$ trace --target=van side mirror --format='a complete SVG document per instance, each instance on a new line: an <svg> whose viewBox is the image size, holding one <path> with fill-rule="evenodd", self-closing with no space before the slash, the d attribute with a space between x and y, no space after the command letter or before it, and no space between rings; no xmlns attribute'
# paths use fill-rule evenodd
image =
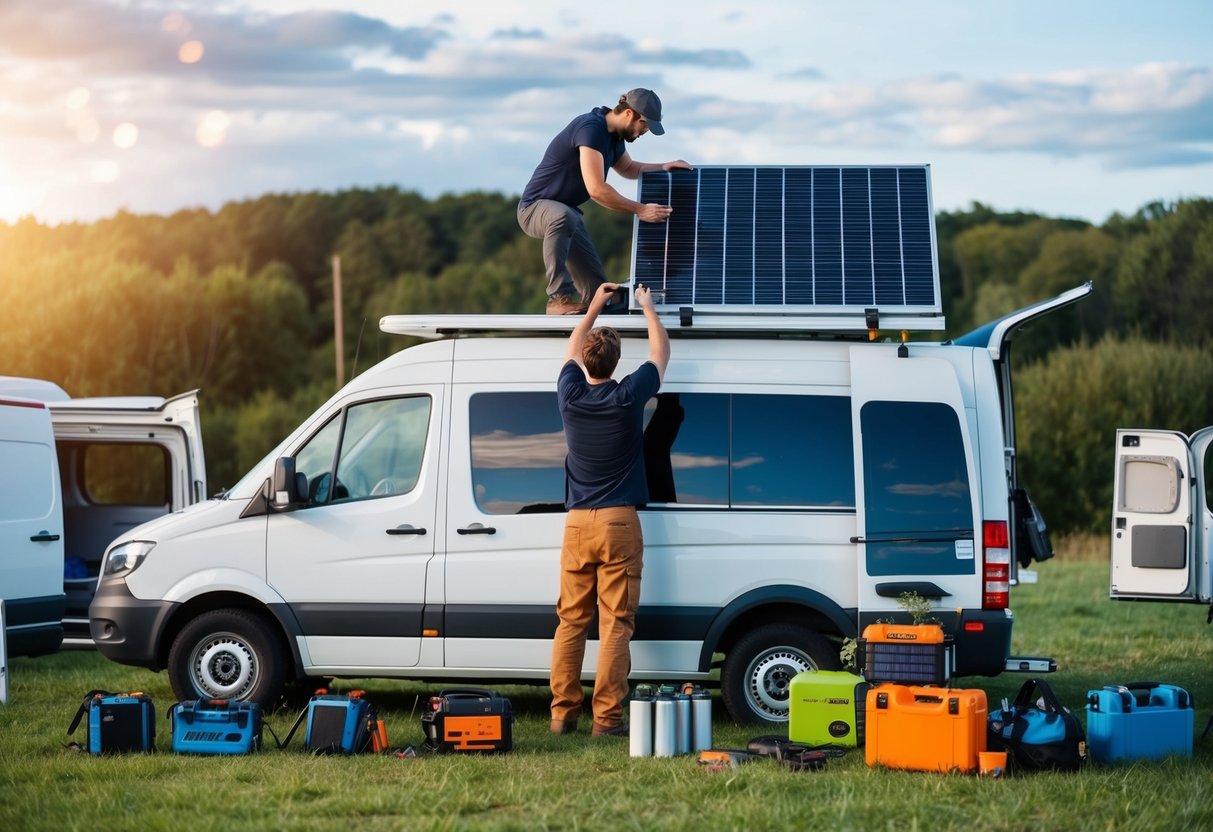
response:
<svg viewBox="0 0 1213 832"><path fill-rule="evenodd" d="M296 472L294 458L284 457L276 460L270 485L269 504L274 511L284 511L307 503L307 479L304 474Z"/></svg>

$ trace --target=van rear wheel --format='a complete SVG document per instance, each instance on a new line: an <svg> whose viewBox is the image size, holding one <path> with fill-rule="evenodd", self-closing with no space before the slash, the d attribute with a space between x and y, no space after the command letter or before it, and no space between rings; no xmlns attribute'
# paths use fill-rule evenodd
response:
<svg viewBox="0 0 1213 832"><path fill-rule="evenodd" d="M789 717L790 683L793 676L802 671L821 669L836 669L840 666L837 653L823 636L804 626L786 623L762 625L742 636L727 653L721 672L721 692L724 706L735 721L741 724L787 723Z"/></svg>
<svg viewBox="0 0 1213 832"><path fill-rule="evenodd" d="M179 700L204 699L246 700L256 702L264 708L273 707L281 693L287 677L285 651L277 635L261 617L242 609L219 609L202 614L187 623L175 639L169 652L168 667L171 686Z"/></svg>

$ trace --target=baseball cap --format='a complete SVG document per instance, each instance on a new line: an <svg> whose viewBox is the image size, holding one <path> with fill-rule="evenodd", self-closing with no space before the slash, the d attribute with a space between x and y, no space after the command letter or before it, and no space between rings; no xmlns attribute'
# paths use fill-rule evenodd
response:
<svg viewBox="0 0 1213 832"><path fill-rule="evenodd" d="M655 92L644 88L636 88L625 93L621 101L641 115L647 123L649 130L655 135L663 135L665 131L661 123L661 101Z"/></svg>

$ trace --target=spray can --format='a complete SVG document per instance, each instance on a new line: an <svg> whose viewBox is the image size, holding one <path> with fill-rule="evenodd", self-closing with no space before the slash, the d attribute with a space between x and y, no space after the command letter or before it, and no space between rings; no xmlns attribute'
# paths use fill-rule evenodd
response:
<svg viewBox="0 0 1213 832"><path fill-rule="evenodd" d="M673 757L676 752L676 722L675 705L672 695L663 693L657 696L655 703L653 753L654 757Z"/></svg>
<svg viewBox="0 0 1213 832"><path fill-rule="evenodd" d="M629 752L631 757L647 757L653 755L653 724L655 699L650 695L641 695L639 687L636 694L630 702L629 711L630 722L629 729Z"/></svg>
<svg viewBox="0 0 1213 832"><path fill-rule="evenodd" d="M693 728L692 751L698 751L708 749L712 747L711 695L709 691L697 688L691 695L692 720Z"/></svg>
<svg viewBox="0 0 1213 832"><path fill-rule="evenodd" d="M676 755L689 754L691 750L692 736L692 721L691 697L684 693L674 694L676 727Z"/></svg>

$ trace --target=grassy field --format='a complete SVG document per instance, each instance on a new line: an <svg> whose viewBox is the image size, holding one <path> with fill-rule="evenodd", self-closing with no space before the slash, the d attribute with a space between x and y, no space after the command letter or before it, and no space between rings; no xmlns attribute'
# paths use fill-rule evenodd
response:
<svg viewBox="0 0 1213 832"><path fill-rule="evenodd" d="M0 707L0 830L335 829L347 824L359 829L674 829L1107 830L1213 829L1213 741L1198 743L1193 758L1090 767L1077 774L1039 773L1001 781L867 768L861 750L832 761L824 772L797 773L763 762L716 775L699 770L692 758L630 759L626 740L547 735L546 688L502 686L516 710L513 753L489 757L313 757L298 749L238 757L190 757L165 754L96 758L65 750L66 728L83 693L93 688L148 691L161 715L174 700L164 675L117 666L88 651L11 661L10 704ZM1039 566L1040 583L1015 589L1016 653L1054 656L1061 669L1049 680L1063 702L1081 711L1087 690L1111 683L1149 679L1182 685L1196 698L1198 734L1213 704L1213 633L1200 606L1114 603L1106 598L1107 568L1101 557L1059 558ZM419 703L437 688L379 680L349 680L336 689L364 688L387 722L391 744L420 743ZM717 747L742 747L757 731L728 723L717 699L714 737ZM993 701L1014 694L1024 677L1009 673L1000 678L960 680L966 686L984 688ZM282 737L296 714L283 710L268 719ZM168 747L168 728L159 722L160 748Z"/></svg>

